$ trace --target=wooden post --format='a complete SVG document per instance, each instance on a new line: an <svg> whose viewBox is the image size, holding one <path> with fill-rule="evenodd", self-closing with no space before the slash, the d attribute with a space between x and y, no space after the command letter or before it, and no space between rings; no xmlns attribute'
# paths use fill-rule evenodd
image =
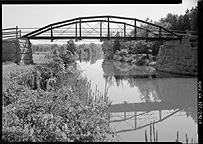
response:
<svg viewBox="0 0 203 144"><path fill-rule="evenodd" d="M75 36L76 36L75 40L77 43L77 23L76 21L75 28Z"/></svg>
<svg viewBox="0 0 203 144"><path fill-rule="evenodd" d="M110 38L110 27L109 20L109 16L108 18L108 41Z"/></svg>
<svg viewBox="0 0 203 144"><path fill-rule="evenodd" d="M18 53L16 52L18 52L17 48L18 38L18 26L16 26L16 38L15 42L16 40L15 47L15 63L18 63L17 57Z"/></svg>
<svg viewBox="0 0 203 144"><path fill-rule="evenodd" d="M134 32L134 37L136 40L137 34L136 21L135 19L134 22L134 27L135 25Z"/></svg>
<svg viewBox="0 0 203 144"><path fill-rule="evenodd" d="M81 18L79 21L79 26L80 34L80 38L79 38L81 41Z"/></svg>
<svg viewBox="0 0 203 144"><path fill-rule="evenodd" d="M53 36L52 25L51 28L51 42L53 42Z"/></svg>
<svg viewBox="0 0 203 144"><path fill-rule="evenodd" d="M102 42L102 22L100 22L100 42Z"/></svg>
<svg viewBox="0 0 203 144"><path fill-rule="evenodd" d="M18 26L16 26L16 40L18 40Z"/></svg>

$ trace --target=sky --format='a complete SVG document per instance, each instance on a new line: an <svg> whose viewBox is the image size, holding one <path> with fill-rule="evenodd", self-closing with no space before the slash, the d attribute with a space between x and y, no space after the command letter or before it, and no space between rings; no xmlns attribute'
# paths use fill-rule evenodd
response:
<svg viewBox="0 0 203 144"><path fill-rule="evenodd" d="M14 5L8 4L2 4L2 28L8 28L17 26L20 28L37 28L45 26L52 23L61 21L74 18L87 16L108 15L127 17L140 19L144 21L147 17L151 20L156 21L164 17L169 13L181 15L179 14L185 14L186 10L196 6L198 0L182 0L182 4L152 4L154 5L148 4L104 4L106 5L98 4L86 4L88 5L80 4L46 4L48 5L42 4L22 5L18 4Z"/></svg>

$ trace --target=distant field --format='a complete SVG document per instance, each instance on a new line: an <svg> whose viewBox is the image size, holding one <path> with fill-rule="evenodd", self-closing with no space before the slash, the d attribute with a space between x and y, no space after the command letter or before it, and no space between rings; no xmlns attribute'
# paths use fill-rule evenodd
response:
<svg viewBox="0 0 203 144"><path fill-rule="evenodd" d="M18 69L29 69L33 67L35 65L23 65L21 66L16 64L12 62L8 62L6 63L2 63L2 73L3 77L6 73L8 73L13 70ZM46 53L43 52L41 53L42 52L33 54L33 60L35 64L36 62L36 64L41 62Z"/></svg>

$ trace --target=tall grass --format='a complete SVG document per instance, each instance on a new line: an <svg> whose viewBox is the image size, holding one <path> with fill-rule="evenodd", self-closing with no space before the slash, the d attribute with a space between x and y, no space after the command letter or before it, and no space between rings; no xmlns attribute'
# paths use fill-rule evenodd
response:
<svg viewBox="0 0 203 144"><path fill-rule="evenodd" d="M155 125L154 127L155 123L156 122L150 122L149 129L150 132L149 137L149 142L158 142L158 130L155 130ZM185 135L185 142L183 143L189 144L187 143L193 144L197 144L197 141L194 141L192 137L190 141L189 140L189 139L186 133ZM177 131L176 139L175 142L180 142L179 139L179 131ZM148 142L148 139L147 130L145 130L145 142Z"/></svg>
<svg viewBox="0 0 203 144"><path fill-rule="evenodd" d="M3 111L2 118L2 140L10 142L48 142L91 141L114 141L115 134L108 128L109 124L107 116L108 109L111 103L108 98L106 93L103 94L96 88L94 93L91 89L91 84L86 77L81 76L82 72L76 69L74 65L68 64L65 69L63 60L55 55L51 54L46 56L43 62L39 65L35 65L33 69L27 70L19 70L13 71L5 76L3 79L2 102Z"/></svg>
<svg viewBox="0 0 203 144"><path fill-rule="evenodd" d="M155 130L154 122L150 122L150 126L148 127L150 127L150 131L149 142L158 142L158 130ZM146 129L145 132L145 141L148 142L147 131Z"/></svg>

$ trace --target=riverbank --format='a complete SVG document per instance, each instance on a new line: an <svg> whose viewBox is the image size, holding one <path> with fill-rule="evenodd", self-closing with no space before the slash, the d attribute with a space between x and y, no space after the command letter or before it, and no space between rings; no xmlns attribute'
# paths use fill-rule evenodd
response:
<svg viewBox="0 0 203 144"><path fill-rule="evenodd" d="M120 51L118 50L116 51L113 56L113 60L119 61L121 62L125 62L133 65L140 66L151 66L155 67L156 63L156 56L152 56L151 54L146 55L148 54L133 54L128 52L128 50L124 49L120 50Z"/></svg>
<svg viewBox="0 0 203 144"><path fill-rule="evenodd" d="M108 116L107 112L111 102L108 100L107 93L102 94L99 92L94 94L91 88L91 84L86 77L81 76L82 72L77 69L74 63L73 64L69 63L65 66L63 60L59 57L52 54L48 54L43 59L41 63L22 68L7 67L3 76L2 105L3 108L2 113L2 137L3 141L34 142L59 142L96 141L94 142L103 141L115 141L113 132L109 130L108 123Z"/></svg>
<svg viewBox="0 0 203 144"><path fill-rule="evenodd" d="M167 102L175 106L184 107L180 112L177 112L175 116L170 114L175 111L169 109L165 109L162 107L161 117L163 121L160 118L157 110L154 110L153 107L146 107L150 111L142 115L138 115L142 113L137 111L137 120L135 125L134 116L134 111L130 112L126 112L126 120L124 112L118 113L111 113L110 126L118 132L121 131L118 134L120 138L119 141L124 142L128 141L139 142L145 142L145 130L149 131L149 126L144 127L143 125L149 125L153 121L159 121L156 125L156 127L159 132L159 137L158 141L175 141L177 131L179 131L179 141L185 142L185 133L191 139L192 137L196 139L195 135L197 131L195 122L197 118L195 109L196 105L195 99L196 93L196 78L187 77L183 76L175 76L172 74L168 75L168 73L159 74L154 77L147 76L151 75L150 68L146 66L133 66L129 64L116 61L102 59L95 62L97 63L91 64L89 60L89 62L84 61L80 63L78 61L78 66L84 71L84 75L86 75L91 82L93 86L97 85L97 89L102 90L108 88L109 99L112 100L112 105L120 104L123 106L122 111L127 107L129 103L139 103L143 106L148 103L153 105L153 102ZM187 123L188 127L185 127L185 123L182 123L183 119ZM174 127L174 121L176 121L176 125L179 127ZM163 117L167 116L167 120ZM171 136L167 136L170 132ZM151 115L148 119L148 115Z"/></svg>

